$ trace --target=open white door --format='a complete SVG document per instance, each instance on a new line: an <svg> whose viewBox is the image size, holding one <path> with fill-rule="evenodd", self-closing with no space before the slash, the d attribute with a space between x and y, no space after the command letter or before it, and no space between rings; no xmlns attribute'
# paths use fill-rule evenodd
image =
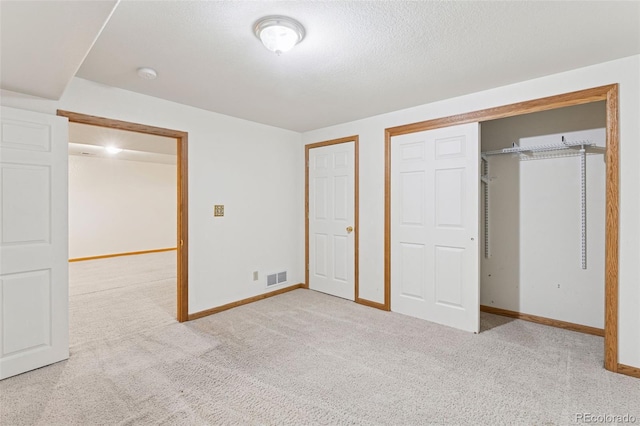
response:
<svg viewBox="0 0 640 426"><path fill-rule="evenodd" d="M68 239L67 166L68 126L66 118L2 107L0 134L0 380L68 358Z"/></svg>
<svg viewBox="0 0 640 426"><path fill-rule="evenodd" d="M479 332L479 242L478 233L479 211L479 122L392 137L391 145L391 310L471 332Z"/></svg>
<svg viewBox="0 0 640 426"><path fill-rule="evenodd" d="M355 142L346 142L338 144L323 146L310 149L308 170L309 176L309 288L318 291L351 300L355 300L355 264L354 219L355 204L354 197Z"/></svg>

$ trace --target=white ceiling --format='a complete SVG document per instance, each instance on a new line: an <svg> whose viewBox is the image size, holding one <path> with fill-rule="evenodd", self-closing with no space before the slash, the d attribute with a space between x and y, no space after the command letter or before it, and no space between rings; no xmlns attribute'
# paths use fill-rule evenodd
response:
<svg viewBox="0 0 640 426"><path fill-rule="evenodd" d="M176 164L177 152L177 139L165 137L122 130L76 123L69 123L69 154L96 157L111 158L121 160L139 161L166 164ZM124 150L117 154L110 154L104 149L110 145Z"/></svg>
<svg viewBox="0 0 640 426"><path fill-rule="evenodd" d="M571 1L559 2L521 1L516 2L356 1L137 1L122 0L118 5L79 70L77 76L105 84L233 116L297 131L304 131L426 103L640 53L640 2L612 2ZM261 17L273 14L288 15L300 21L306 28L307 36L292 52L277 56L263 48L252 32L252 24ZM157 70L159 77L154 82L138 79L136 68L149 65ZM25 68L32 64L31 53L22 52L7 68ZM5 43L20 53L16 40L6 41L3 27L2 62L5 73ZM82 22L94 12L77 10L74 22ZM38 17L21 16L25 25L40 21ZM37 14L60 20L57 13L44 10ZM34 52L51 48L44 39ZM2 22L4 27L6 5L2 1Z"/></svg>
<svg viewBox="0 0 640 426"><path fill-rule="evenodd" d="M117 0L84 2L72 1L0 1L0 76L2 89L52 99L59 99L81 64L117 3Z"/></svg>

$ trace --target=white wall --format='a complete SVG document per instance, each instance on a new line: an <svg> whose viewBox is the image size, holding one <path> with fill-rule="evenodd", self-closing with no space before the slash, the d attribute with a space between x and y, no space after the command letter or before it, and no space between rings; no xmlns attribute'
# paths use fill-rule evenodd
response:
<svg viewBox="0 0 640 426"><path fill-rule="evenodd" d="M377 302L383 302L384 224L384 129L390 127L524 101L614 83L620 83L620 128L621 174L620 247L619 362L633 366L640 366L640 300L640 263L637 258L640 251L640 169L637 165L640 161L640 125L638 121L640 114L640 55L631 57L463 96L304 133L303 140L305 144L357 134L361 137L359 158L360 166L360 297ZM299 175L302 180L303 170L300 166Z"/></svg>
<svg viewBox="0 0 640 426"><path fill-rule="evenodd" d="M581 269L580 184L580 157L550 158L522 162L517 155L488 156L490 170L489 203L489 258L481 257L481 304L600 328L604 328L604 252L605 174L604 155L601 153L587 156L587 270ZM511 147L514 141L522 146L560 143L563 135L570 141L588 139L605 147L606 111L604 101L560 109L483 122L481 127L482 152ZM482 232L481 245L484 249L484 236ZM484 223L484 209L480 223Z"/></svg>
<svg viewBox="0 0 640 426"><path fill-rule="evenodd" d="M189 226L189 312L193 313L267 292L265 272L288 270L288 281L284 286L304 282L304 187L300 175L303 152L300 134L102 85L75 78L59 101L48 101L9 92L2 92L3 105L55 114L55 108L188 132ZM213 218L213 204L225 204L225 217ZM260 280L253 282L251 273L256 270L260 272Z"/></svg>
<svg viewBox="0 0 640 426"><path fill-rule="evenodd" d="M177 226L176 211L177 187L176 166L174 165L96 157L69 155L69 258L77 258L176 247Z"/></svg>

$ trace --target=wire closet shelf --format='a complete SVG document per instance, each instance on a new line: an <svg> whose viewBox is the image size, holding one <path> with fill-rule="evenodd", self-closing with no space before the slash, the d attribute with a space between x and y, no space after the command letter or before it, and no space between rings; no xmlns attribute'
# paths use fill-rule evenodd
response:
<svg viewBox="0 0 640 426"><path fill-rule="evenodd" d="M484 258L490 258L489 229L490 224L489 217L489 188L491 180L489 173L489 157L499 155L519 155L521 160L536 160L552 158L580 156L580 176L581 206L580 210L581 228L581 269L587 269L587 229L586 159L588 153L593 154L604 153L607 149L587 140L583 141L566 142L563 137L562 143L556 144L547 144L525 147L515 146L498 150L486 151L481 153L481 158L483 162L481 180L483 184L484 214Z"/></svg>

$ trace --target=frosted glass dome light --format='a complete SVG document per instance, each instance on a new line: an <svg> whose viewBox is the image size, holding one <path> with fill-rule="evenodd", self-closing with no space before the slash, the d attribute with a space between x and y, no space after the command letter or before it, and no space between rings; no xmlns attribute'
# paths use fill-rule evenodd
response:
<svg viewBox="0 0 640 426"><path fill-rule="evenodd" d="M254 25L254 33L262 42L265 47L279 55L290 50L304 38L305 34L304 27L298 22L290 18L282 16L267 16L257 21Z"/></svg>

